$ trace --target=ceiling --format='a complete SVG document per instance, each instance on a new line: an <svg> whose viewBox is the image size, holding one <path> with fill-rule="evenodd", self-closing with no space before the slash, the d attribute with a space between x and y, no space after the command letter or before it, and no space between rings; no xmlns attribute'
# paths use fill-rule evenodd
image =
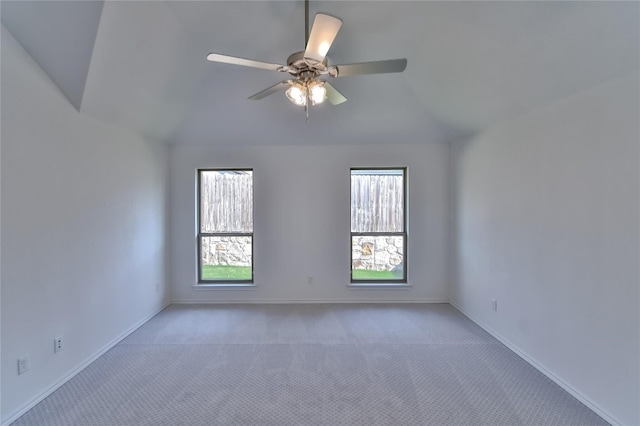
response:
<svg viewBox="0 0 640 426"><path fill-rule="evenodd" d="M277 72L205 61L209 51L284 65L289 54L304 49L304 2L296 1L1 1L1 21L81 113L166 143L224 145L415 143L455 140L595 85L639 70L640 44L640 2L543 1L539 2L461 1L311 1L310 13L326 12L345 21L328 55L331 65L407 57L408 65L405 73L346 77L329 80L349 101L336 107L326 103L310 108L310 120L306 122L303 108L292 105L281 92L255 102L246 98L287 77Z"/></svg>

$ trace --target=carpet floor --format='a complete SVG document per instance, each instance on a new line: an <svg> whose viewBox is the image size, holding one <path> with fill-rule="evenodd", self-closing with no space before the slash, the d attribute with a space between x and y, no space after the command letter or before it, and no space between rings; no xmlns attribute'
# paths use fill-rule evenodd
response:
<svg viewBox="0 0 640 426"><path fill-rule="evenodd" d="M169 306L13 423L16 425L449 425L607 425L605 421L448 304L313 304L305 305L173 305Z"/></svg>

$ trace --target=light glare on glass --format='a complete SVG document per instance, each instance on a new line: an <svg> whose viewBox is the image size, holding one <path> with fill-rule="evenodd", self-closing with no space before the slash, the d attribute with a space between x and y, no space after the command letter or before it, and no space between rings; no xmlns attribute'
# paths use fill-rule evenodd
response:
<svg viewBox="0 0 640 426"><path fill-rule="evenodd" d="M321 104L326 98L326 90L322 81L314 80L313 81L299 82L294 83L286 92L286 95L291 102L299 106L305 106L307 103L307 97L309 97L310 103L312 105Z"/></svg>
<svg viewBox="0 0 640 426"><path fill-rule="evenodd" d="M302 106L306 105L306 88L298 85L293 85L285 92L290 101L297 105Z"/></svg>
<svg viewBox="0 0 640 426"><path fill-rule="evenodd" d="M325 100L326 96L326 90L322 84L315 84L311 89L311 100L313 105L322 103Z"/></svg>

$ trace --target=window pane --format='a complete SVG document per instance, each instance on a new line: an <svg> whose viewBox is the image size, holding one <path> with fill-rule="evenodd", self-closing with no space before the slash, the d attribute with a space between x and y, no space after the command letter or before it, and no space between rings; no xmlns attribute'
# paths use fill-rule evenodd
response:
<svg viewBox="0 0 640 426"><path fill-rule="evenodd" d="M352 236L352 279L357 280L361 279L368 280L402 280L404 277L404 236L397 236Z"/></svg>
<svg viewBox="0 0 640 426"><path fill-rule="evenodd" d="M252 236L211 236L211 237L201 237L201 277L203 281L210 280L252 280Z"/></svg>
<svg viewBox="0 0 640 426"><path fill-rule="evenodd" d="M248 233L253 232L253 205L252 170L218 170L214 171L200 171L200 232L207 233Z"/></svg>
<svg viewBox="0 0 640 426"><path fill-rule="evenodd" d="M366 170L355 170L351 170L351 232L404 232L404 169Z"/></svg>

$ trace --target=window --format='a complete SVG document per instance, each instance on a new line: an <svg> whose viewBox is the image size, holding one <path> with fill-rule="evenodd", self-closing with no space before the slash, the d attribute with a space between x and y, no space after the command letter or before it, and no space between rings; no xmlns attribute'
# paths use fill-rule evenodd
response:
<svg viewBox="0 0 640 426"><path fill-rule="evenodd" d="M249 169L218 169L214 170L198 170L198 284L232 283L253 283L253 171Z"/></svg>
<svg viewBox="0 0 640 426"><path fill-rule="evenodd" d="M406 221L406 168L355 169L351 170L351 282L400 283L407 283L406 260L407 244Z"/></svg>

